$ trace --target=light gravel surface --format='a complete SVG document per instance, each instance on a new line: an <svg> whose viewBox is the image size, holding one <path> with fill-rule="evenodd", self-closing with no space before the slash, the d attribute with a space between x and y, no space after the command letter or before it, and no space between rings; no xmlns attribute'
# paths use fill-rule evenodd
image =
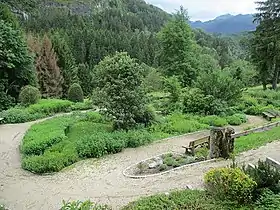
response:
<svg viewBox="0 0 280 210"><path fill-rule="evenodd" d="M81 200L90 199L96 202L105 203L112 205L114 209L120 209L120 207L142 196L151 195L156 193L165 192L176 189L182 189L189 185L198 188L202 187L202 182L203 174L211 168L216 167L229 165L231 162L224 161L220 161L213 163L207 163L189 167L163 175L144 179L131 179L123 176L122 172L127 167L137 162L159 154L172 151L179 152L184 152L181 145L187 145L190 141L203 136L210 132L207 131L201 132L182 137L156 142L150 145L134 149L126 149L121 153L107 156L99 160L91 159L79 162L60 172L53 175L40 176L32 174L21 169L20 162L19 146L24 134L34 122L21 124L11 125L0 125L0 203L5 204L10 210L24 210L28 209L41 210L58 210L63 200ZM264 158L267 156L280 160L280 142L275 142L259 149L243 153L238 159L242 162L255 162L260 158ZM240 127L236 127L237 132L248 126L257 126L266 122L261 118L255 117L249 117L248 124Z"/></svg>

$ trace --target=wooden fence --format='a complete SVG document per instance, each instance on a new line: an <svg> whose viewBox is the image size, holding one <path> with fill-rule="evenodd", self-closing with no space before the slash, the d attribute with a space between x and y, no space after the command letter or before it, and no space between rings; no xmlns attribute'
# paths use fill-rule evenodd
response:
<svg viewBox="0 0 280 210"><path fill-rule="evenodd" d="M235 139L240 137L249 135L250 134L262 132L270 130L276 127L279 127L280 125L280 120L279 122L271 123L260 127L254 128L249 130L234 134L231 135L231 138Z"/></svg>

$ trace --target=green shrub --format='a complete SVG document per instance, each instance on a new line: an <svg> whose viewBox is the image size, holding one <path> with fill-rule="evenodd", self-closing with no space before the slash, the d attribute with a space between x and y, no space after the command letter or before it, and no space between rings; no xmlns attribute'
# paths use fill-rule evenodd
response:
<svg viewBox="0 0 280 210"><path fill-rule="evenodd" d="M77 140L77 144L76 146L79 157L84 158L97 158L101 157L106 154L107 154L106 146L106 142L102 135L92 135L82 136Z"/></svg>
<svg viewBox="0 0 280 210"><path fill-rule="evenodd" d="M207 191L216 197L220 199L224 200L228 199L232 201L237 201L240 203L247 203L251 202L253 192L257 184L255 181L254 181L239 168L222 168L218 169L213 169L206 173L204 178L205 184Z"/></svg>
<svg viewBox="0 0 280 210"><path fill-rule="evenodd" d="M222 127L228 124L226 120L226 119L216 116L212 115L214 116L208 116L200 118L199 121L204 124L206 124L212 126Z"/></svg>
<svg viewBox="0 0 280 210"><path fill-rule="evenodd" d="M22 168L26 170L30 171L34 173L40 174L53 172L57 172L70 165L78 161L79 159L78 154L74 151L76 150L67 150L69 151L58 152L60 151L52 152L47 152L44 154L40 156L28 156L22 159Z"/></svg>
<svg viewBox="0 0 280 210"><path fill-rule="evenodd" d="M280 182L279 184L280 178L280 171L271 166L265 161L258 161L258 164L253 168L250 167L244 168L244 172L250 176L257 184L256 192L256 196L264 189L266 188L269 189L275 193L280 193Z"/></svg>
<svg viewBox="0 0 280 210"><path fill-rule="evenodd" d="M109 134L103 134L103 137L106 143L106 150L108 154L113 154L121 152L127 145L126 141L122 132L116 132L112 134L108 133Z"/></svg>
<svg viewBox="0 0 280 210"><path fill-rule="evenodd" d="M27 109L17 108L13 108L9 109L0 113L0 117L4 118L4 123L22 123L35 120L46 117L47 115L43 113L30 113Z"/></svg>
<svg viewBox="0 0 280 210"><path fill-rule="evenodd" d="M195 150L195 157L202 160L207 160L209 153L209 149L205 147L202 147Z"/></svg>
<svg viewBox="0 0 280 210"><path fill-rule="evenodd" d="M228 124L233 125L241 125L243 123L247 122L247 120L246 115L240 114L233 114L235 115L230 116L229 115L226 119L228 123Z"/></svg>
<svg viewBox="0 0 280 210"><path fill-rule="evenodd" d="M168 166L173 166L176 162L176 160L172 157L166 157L165 159L164 157L163 163L167 165Z"/></svg>
<svg viewBox="0 0 280 210"><path fill-rule="evenodd" d="M125 139L126 137L126 141L127 147L131 148L135 148L141 146L142 146L151 142L152 142L153 138L152 134L145 130L130 130L132 131L128 131L124 136Z"/></svg>
<svg viewBox="0 0 280 210"><path fill-rule="evenodd" d="M75 83L71 85L68 92L68 99L73 102L83 102L84 100L83 90L82 89L80 85L76 83Z"/></svg>
<svg viewBox="0 0 280 210"><path fill-rule="evenodd" d="M24 87L23 87L21 91L20 92L19 96L19 100L23 106L26 106L37 103L40 99L41 98L41 94L38 88L29 85Z"/></svg>
<svg viewBox="0 0 280 210"><path fill-rule="evenodd" d="M63 201L63 205L60 210L111 210L112 208L106 205L99 205L94 203L89 200L83 202L81 201L75 201L69 202Z"/></svg>
<svg viewBox="0 0 280 210"><path fill-rule="evenodd" d="M0 210L6 210L5 206L1 204L0 205Z"/></svg>
<svg viewBox="0 0 280 210"><path fill-rule="evenodd" d="M92 102L90 100L86 100L83 102L78 102L72 105L71 108L72 111L79 110L89 110L94 108Z"/></svg>
<svg viewBox="0 0 280 210"><path fill-rule="evenodd" d="M271 191L269 190L265 190L261 195L257 202L256 203L256 210L276 210L280 209L280 194L275 194Z"/></svg>
<svg viewBox="0 0 280 210"><path fill-rule="evenodd" d="M30 113L43 113L49 115L62 112L67 112L71 111L71 108L72 102L66 100L56 99L42 99L36 104L34 104L30 106L27 108Z"/></svg>
<svg viewBox="0 0 280 210"><path fill-rule="evenodd" d="M164 171L168 169L168 166L165 164L161 164L159 167L159 171Z"/></svg>
<svg viewBox="0 0 280 210"><path fill-rule="evenodd" d="M138 200L130 203L126 206L121 209L126 210L166 210L176 209L195 210L234 210L239 209L246 210L250 210L250 208L242 207L237 204L233 202L227 201L219 201L215 200L212 196L209 196L206 192L202 191L194 190L185 190L172 192L169 195L163 194L154 195L149 197L141 198Z"/></svg>

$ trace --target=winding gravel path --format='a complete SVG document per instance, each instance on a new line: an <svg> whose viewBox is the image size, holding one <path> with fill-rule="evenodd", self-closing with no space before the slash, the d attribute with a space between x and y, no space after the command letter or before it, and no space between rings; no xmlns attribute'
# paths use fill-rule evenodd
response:
<svg viewBox="0 0 280 210"><path fill-rule="evenodd" d="M117 209L129 202L142 196L184 188L188 185L199 188L201 186L203 174L211 168L227 165L230 162L222 161L212 163L208 163L197 166L188 167L184 169L160 176L137 180L127 178L122 175L123 170L130 165L139 161L161 153L172 151L183 152L182 145L186 145L190 141L205 135L207 131L197 133L164 141L156 142L150 145L134 149L127 149L121 153L113 155L107 156L99 160L91 159L79 162L61 172L51 175L41 176L35 175L21 169L20 164L19 146L24 134L34 122L21 124L11 125L0 125L0 203L5 204L10 210L25 210L29 209L40 210L57 210L61 205L63 199L68 200L81 200L90 199L96 202L107 203ZM255 162L259 158L263 158L267 155L280 159L280 142L275 142L262 148L242 154L239 159L246 162ZM262 125L265 121L257 117L249 117L249 123L244 127ZM242 130L242 127L236 127L237 130Z"/></svg>

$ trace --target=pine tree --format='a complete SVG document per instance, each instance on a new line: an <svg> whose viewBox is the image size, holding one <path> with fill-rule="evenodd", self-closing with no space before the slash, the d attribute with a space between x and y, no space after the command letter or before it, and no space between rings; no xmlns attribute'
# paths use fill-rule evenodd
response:
<svg viewBox="0 0 280 210"><path fill-rule="evenodd" d="M68 91L69 87L70 88L71 84L78 82L78 75L77 77L78 72L78 68L76 64L76 62L68 44L65 38L62 33L56 32L51 35L51 38L53 46L53 47L58 59L58 63L57 61L58 66L61 70L64 80L62 87L63 89L63 98L67 97Z"/></svg>
<svg viewBox="0 0 280 210"><path fill-rule="evenodd" d="M158 35L161 47L160 54L160 65L163 69L165 75L170 76L178 76L184 86L192 84L196 77L196 72L194 67L192 66L193 62L193 48L195 43L193 34L191 29L187 22L188 20L187 13L182 6L179 12L175 15L173 20L168 23L161 31Z"/></svg>
<svg viewBox="0 0 280 210"><path fill-rule="evenodd" d="M33 37L29 38L29 44L30 48L36 55L36 62L35 62L39 87L41 93L44 98L52 97L57 98L62 97L62 91L63 77L61 74L60 68L58 66L58 60L53 48L52 43L48 36L44 34L42 41L38 38Z"/></svg>

